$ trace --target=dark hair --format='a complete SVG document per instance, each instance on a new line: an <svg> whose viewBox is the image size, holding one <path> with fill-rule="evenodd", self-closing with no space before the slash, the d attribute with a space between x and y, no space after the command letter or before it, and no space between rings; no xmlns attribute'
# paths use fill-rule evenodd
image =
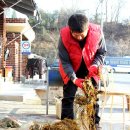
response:
<svg viewBox="0 0 130 130"><path fill-rule="evenodd" d="M71 16L70 17L68 21L68 24L71 30L75 32L81 32L85 31L87 27L88 19L84 14L74 14Z"/></svg>

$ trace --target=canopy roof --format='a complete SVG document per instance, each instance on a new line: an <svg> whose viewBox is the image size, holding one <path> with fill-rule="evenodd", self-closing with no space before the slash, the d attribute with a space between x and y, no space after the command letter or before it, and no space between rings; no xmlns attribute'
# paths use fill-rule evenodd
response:
<svg viewBox="0 0 130 130"><path fill-rule="evenodd" d="M3 8L6 7L10 7L21 13L28 15L34 15L35 11L37 6L36 5L35 0L0 0L0 4Z"/></svg>

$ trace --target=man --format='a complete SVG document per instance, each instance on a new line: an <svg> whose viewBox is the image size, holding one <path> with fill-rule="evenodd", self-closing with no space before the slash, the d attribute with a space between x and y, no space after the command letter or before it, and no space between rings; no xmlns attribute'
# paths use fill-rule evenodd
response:
<svg viewBox="0 0 130 130"><path fill-rule="evenodd" d="M60 73L64 83L63 87L63 91L62 108L61 119L68 118L72 119L74 118L73 109L73 103L76 91L77 91L77 87L81 88L82 90L84 80L86 76L92 79L92 82L95 87L97 87L98 81L99 80L98 73L98 66L102 65L104 60L104 57L106 53L106 46L104 41L102 32L99 26L88 22L88 18L83 14L74 14L69 18L68 22L68 26L65 27L60 30L60 36L58 48L58 52L60 60L60 68L59 66ZM99 124L100 118L98 115L99 110L99 106L97 103L95 106L96 115L95 113L95 124Z"/></svg>

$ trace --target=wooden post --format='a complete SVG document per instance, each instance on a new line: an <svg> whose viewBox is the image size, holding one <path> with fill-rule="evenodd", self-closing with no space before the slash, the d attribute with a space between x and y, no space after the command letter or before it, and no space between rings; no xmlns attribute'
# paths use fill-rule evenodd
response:
<svg viewBox="0 0 130 130"><path fill-rule="evenodd" d="M129 112L130 110L130 95L126 95L127 102L127 106Z"/></svg>

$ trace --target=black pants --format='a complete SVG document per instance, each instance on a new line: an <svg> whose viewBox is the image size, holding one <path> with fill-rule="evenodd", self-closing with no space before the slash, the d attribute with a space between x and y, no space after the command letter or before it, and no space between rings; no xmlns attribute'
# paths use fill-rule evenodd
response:
<svg viewBox="0 0 130 130"><path fill-rule="evenodd" d="M73 104L75 95L77 90L77 86L72 83L74 82L70 81L65 85L63 87L63 95L62 104L62 108L61 119L67 118L72 119L74 119ZM96 113L95 114L95 123L98 124L100 120L100 117L98 116L99 110L99 105L96 103L94 107Z"/></svg>

